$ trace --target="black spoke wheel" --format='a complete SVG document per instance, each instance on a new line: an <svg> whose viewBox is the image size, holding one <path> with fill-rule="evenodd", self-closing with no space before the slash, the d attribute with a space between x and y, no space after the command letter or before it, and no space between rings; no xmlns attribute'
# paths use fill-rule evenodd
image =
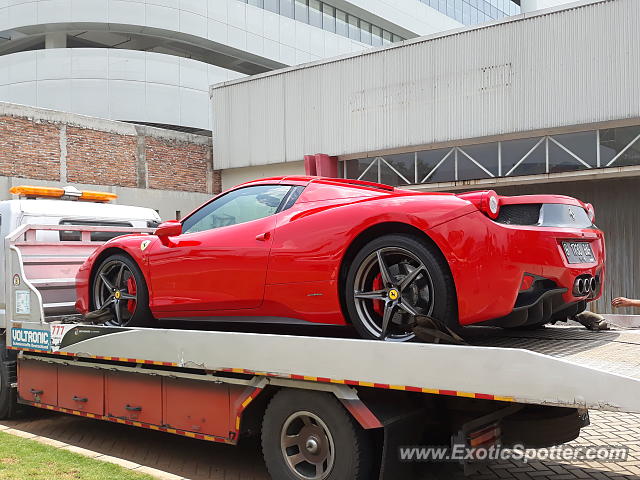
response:
<svg viewBox="0 0 640 480"><path fill-rule="evenodd" d="M112 319L105 324L116 326L145 326L151 324L152 318L148 305L148 292L145 280L137 264L130 257L123 255L113 255L103 260L95 270L92 282L92 305L95 310L108 309L112 314Z"/></svg>
<svg viewBox="0 0 640 480"><path fill-rule="evenodd" d="M454 285L448 268L439 254L429 245L413 237L405 235L387 235L372 241L363 247L353 260L348 271L345 289L345 301L350 321L363 338L402 342L414 339L413 327L417 316L426 315L443 321L448 325L456 324L457 314Z"/></svg>
<svg viewBox="0 0 640 480"><path fill-rule="evenodd" d="M332 393L289 389L279 391L271 400L263 416L262 433L262 446L265 462L272 478L281 480L370 480L373 450L370 437L353 419Z"/></svg>

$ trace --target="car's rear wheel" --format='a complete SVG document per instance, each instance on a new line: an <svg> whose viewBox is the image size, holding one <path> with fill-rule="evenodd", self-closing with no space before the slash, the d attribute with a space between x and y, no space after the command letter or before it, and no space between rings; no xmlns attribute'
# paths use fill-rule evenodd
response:
<svg viewBox="0 0 640 480"><path fill-rule="evenodd" d="M121 254L117 254L105 258L95 270L92 281L92 305L95 310L107 310L112 314L111 319L106 322L107 325L126 327L143 326L150 326L154 320L149 308L149 299L147 286L143 275L136 263L128 256Z"/></svg>
<svg viewBox="0 0 640 480"><path fill-rule="evenodd" d="M443 260L433 247L417 238L407 235L384 235L368 243L357 253L350 266L346 277L345 300L349 319L362 338L392 341L411 341L415 336L412 329L416 315L425 315L441 321L448 326L455 326L457 322L457 309L454 283L448 268Z"/></svg>

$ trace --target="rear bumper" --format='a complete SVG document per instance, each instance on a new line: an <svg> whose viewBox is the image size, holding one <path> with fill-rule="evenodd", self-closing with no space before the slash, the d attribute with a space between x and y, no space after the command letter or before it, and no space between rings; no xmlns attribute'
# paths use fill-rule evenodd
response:
<svg viewBox="0 0 640 480"><path fill-rule="evenodd" d="M576 305L584 304L600 297L604 280L605 247L603 233L599 230L507 225L494 222L478 211L442 224L429 232L446 256L455 282L458 300L459 324L468 325L504 318L516 311L533 308L552 309L552 315ZM596 259L596 263L584 264L569 264L562 248L562 241L580 241L589 243ZM547 294L536 304L537 298L527 300L521 287L525 274L549 280L548 290L556 290ZM584 275L599 278L596 291L585 295L576 295L573 288L576 278Z"/></svg>

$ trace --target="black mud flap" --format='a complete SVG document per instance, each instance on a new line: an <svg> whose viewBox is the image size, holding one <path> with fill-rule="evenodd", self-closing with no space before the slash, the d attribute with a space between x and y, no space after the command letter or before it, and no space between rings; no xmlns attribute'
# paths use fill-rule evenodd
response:
<svg viewBox="0 0 640 480"><path fill-rule="evenodd" d="M390 415L386 418L380 418L380 413L376 412L384 427L383 432L383 442L381 452L381 460L379 480L392 480L416 478L418 464L407 462L401 462L399 452L401 447L419 445L422 441L424 430L425 410L421 408L416 410L394 415Z"/></svg>

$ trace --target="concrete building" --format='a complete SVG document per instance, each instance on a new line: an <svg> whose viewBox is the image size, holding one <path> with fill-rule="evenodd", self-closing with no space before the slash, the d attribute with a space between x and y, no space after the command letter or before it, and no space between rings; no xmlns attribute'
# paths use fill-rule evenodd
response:
<svg viewBox="0 0 640 480"><path fill-rule="evenodd" d="M564 8L527 13L505 20L408 41L398 46L265 74L212 87L211 94L215 116L213 145L217 168L221 168L223 188L266 173L304 173L303 156L320 153L334 157L339 176L381 182L410 189L458 191L476 189L495 189L500 193L549 192L574 195L595 205L598 225L607 232L609 257L606 295L596 308L606 312L612 296L640 296L640 214L635 206L640 173L640 91L635 87L640 81L640 31L637 27L640 5L637 0L604 0L572 4Z"/></svg>
<svg viewBox="0 0 640 480"><path fill-rule="evenodd" d="M519 12L519 5L509 0L261 0L0 0L0 101L15 103L116 120L182 129L194 133L209 134L211 126L208 104L208 87L212 84L253 74L390 44L411 38L499 18Z"/></svg>

